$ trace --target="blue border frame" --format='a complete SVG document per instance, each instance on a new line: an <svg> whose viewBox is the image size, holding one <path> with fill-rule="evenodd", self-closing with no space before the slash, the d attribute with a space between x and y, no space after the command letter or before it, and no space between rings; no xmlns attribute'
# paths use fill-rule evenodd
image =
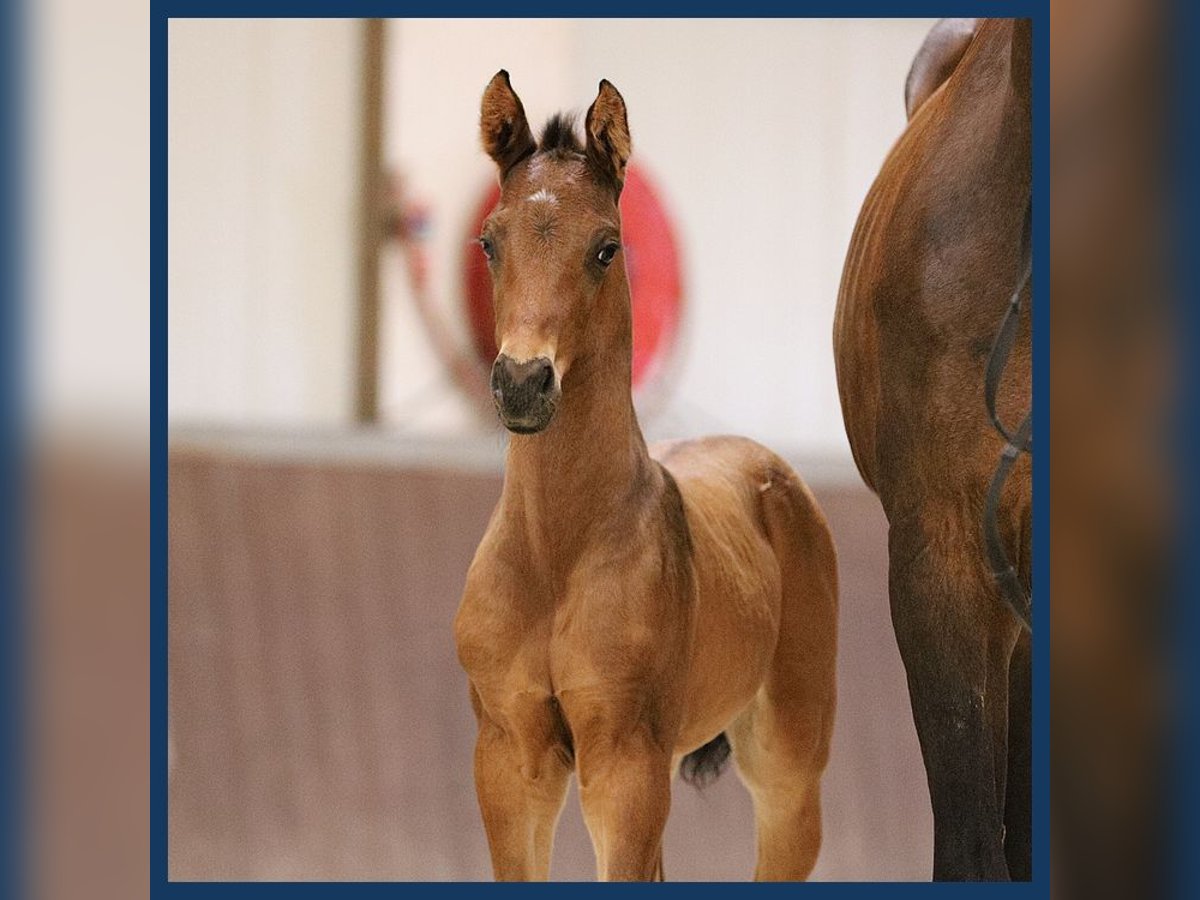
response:
<svg viewBox="0 0 1200 900"><path fill-rule="evenodd" d="M1042 302L1032 304L1033 429L1038 436L1038 452L1032 457L1033 522L1032 592L1037 599L1033 613L1034 633L1040 637L1032 642L1033 670L1032 716L1033 738L1033 882L1041 896L1050 897L1050 581L1049 510L1050 428L1049 405L1050 303ZM1038 4L1043 15L1034 14L1033 98L1033 257L1032 296L1050 299L1049 201L1050 153L1049 105L1050 61L1050 31L1049 6Z"/></svg>
<svg viewBox="0 0 1200 900"><path fill-rule="evenodd" d="M1163 69L1172 91L1165 108L1178 116L1173 122L1179 133L1166 146L1168 183L1177 190L1168 221L1172 238L1168 252L1177 298L1176 314L1182 335L1174 347L1178 366L1173 465L1182 486L1174 550L1177 563L1174 606L1168 610L1171 683L1181 701L1173 712L1177 719L1168 725L1170 795L1162 805L1170 818L1162 826L1169 836L1167 885L1175 897L1193 897L1200 894L1200 862L1194 849L1200 846L1200 776L1195 763L1200 757L1200 655L1195 651L1200 628L1200 556L1188 552L1200 529L1200 478L1195 467L1200 421L1200 356L1194 350L1200 342L1200 261L1197 257L1196 213L1200 208L1200 176L1194 163L1200 156L1200 62L1194 52L1194 42L1200 33L1200 8L1196 3L1176 2L1169 8L1179 19L1175 32L1163 37L1172 62Z"/></svg>
<svg viewBox="0 0 1200 900"><path fill-rule="evenodd" d="M212 17L387 17L416 16L597 17L598 10L559 0L511 0L503 5L476 1L451 5L425 2L389 3L378 0L295 0L285 3L262 0L152 0L151 7L151 340L151 792L151 898L331 897L399 895L441 896L461 890L464 883L405 882L395 883L360 882L346 883L168 882L167 877L167 398L167 27L169 18ZM478 888L495 892L637 890L713 895L752 890L836 892L843 895L945 891L1027 897L1049 897L1050 834L1049 819L1049 408L1044 400L1049 382L1049 303L1033 305L1034 427L1040 450L1033 458L1033 567L1035 640L1033 648L1034 814L1034 881L1022 884L929 884L877 883L782 885L697 884L625 885L619 888L574 883L555 885L496 885ZM1033 97L1034 295L1049 297L1049 139L1048 116L1049 64L1049 0L1010 2L883 2L867 0L840 2L780 2L776 0L748 0L735 9L737 17L938 17L947 14L1032 18L1034 25ZM612 0L604 8L605 17L720 17L731 9L711 0L694 3Z"/></svg>
<svg viewBox="0 0 1200 900"><path fill-rule="evenodd" d="M5 137L0 146L0 549L0 701L6 726L0 732L0 841L4 841L0 859L0 894L6 887L14 897L26 895L29 840L26 828L28 801L24 777L28 679L26 643L27 607L23 604L27 533L20 526L26 508L24 458L21 428L23 423L26 349L23 341L26 250L23 225L28 220L25 181L25 144L14 136L22 135L20 125L27 121L24 101L27 54L21 38L26 30L27 10L20 0L0 0L0 133Z"/></svg>
<svg viewBox="0 0 1200 900"><path fill-rule="evenodd" d="M167 687L167 598L168 505L167 456L168 380L167 357L168 334L167 263L167 103L168 91L167 36L169 4L152 1L150 29L151 61L150 85L151 97L151 241L150 456L151 460L150 543L151 565L150 580L151 602L149 619L151 646L150 713L151 752L150 757L150 891L152 899L167 895L167 773L168 748L167 727L168 696Z"/></svg>

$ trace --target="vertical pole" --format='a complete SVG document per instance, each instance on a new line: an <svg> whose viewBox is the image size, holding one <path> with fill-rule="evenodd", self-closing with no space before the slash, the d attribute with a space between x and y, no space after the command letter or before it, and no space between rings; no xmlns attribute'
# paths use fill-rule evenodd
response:
<svg viewBox="0 0 1200 900"><path fill-rule="evenodd" d="M378 420L379 404L380 247L384 235L383 170L383 82L385 51L385 21L374 17L363 21L363 45L360 96L361 122L360 138L358 278L356 380L355 393L355 420L360 423L372 423Z"/></svg>

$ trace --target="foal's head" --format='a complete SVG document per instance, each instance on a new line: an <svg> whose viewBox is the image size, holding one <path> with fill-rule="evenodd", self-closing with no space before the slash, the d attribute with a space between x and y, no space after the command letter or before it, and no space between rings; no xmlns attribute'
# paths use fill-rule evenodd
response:
<svg viewBox="0 0 1200 900"><path fill-rule="evenodd" d="M490 82L481 101L482 146L498 166L501 185L500 202L485 222L479 240L492 276L498 355L492 370L491 387L502 422L511 432L529 434L543 430L552 420L561 395L561 387L570 365L603 350L628 331L628 300L619 298L627 285L622 253L618 201L631 147L624 101L613 85L601 80L598 95L586 115L584 142L580 142L568 117L554 116L535 142L521 102L511 87L507 72L501 70Z"/></svg>

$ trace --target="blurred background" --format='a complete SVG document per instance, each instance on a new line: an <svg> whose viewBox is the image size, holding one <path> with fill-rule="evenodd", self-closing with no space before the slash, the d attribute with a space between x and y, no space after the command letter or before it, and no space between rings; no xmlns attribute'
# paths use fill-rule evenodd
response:
<svg viewBox="0 0 1200 900"><path fill-rule="evenodd" d="M170 874L179 879L488 879L491 872L471 778L474 723L449 630L468 564L499 492L505 441L487 394L490 287L473 276L479 220L497 179L477 137L480 94L494 71L507 68L533 122L590 104L602 76L617 84L629 105L636 179L622 199L634 294L639 407L650 437L745 433L783 452L812 484L831 519L842 560L841 701L825 800L826 836L817 876L836 879L927 878L931 851L930 807L886 598L885 520L856 473L843 432L830 336L842 260L863 197L905 120L902 89L909 64L933 20L709 21L575 20L172 21L169 32ZM732 774L704 794L678 784L667 845L670 878L746 879L754 868L750 801ZM555 878L593 878L591 846L572 797L556 851Z"/></svg>
<svg viewBox="0 0 1200 900"><path fill-rule="evenodd" d="M463 269L479 206L495 182L494 166L479 149L478 106L483 87L495 70L506 66L535 124L561 109L586 110L604 76L628 98L637 164L665 213L681 257L680 332L663 346L664 398L656 410L684 428L732 429L837 466L849 459L832 366L830 327L844 253L862 198L905 120L901 91L908 66L932 20L685 21L570 20L395 20L373 26L354 21L175 20L170 27L170 410L172 424L325 426L350 422L358 409L395 432L462 435L495 430L475 416L422 320L421 300L445 330L451 347L470 347ZM380 238L377 220L363 221L363 190L420 246L424 287L416 291L400 233L377 248L379 273L364 277L363 244ZM706 360L731 351L754 361L756 382L772 387L751 398ZM376 399L356 394L363 339L377 345ZM366 336L360 314L368 303L379 308Z"/></svg>
<svg viewBox="0 0 1200 900"><path fill-rule="evenodd" d="M829 327L845 245L864 192L903 125L902 79L931 20L808 22L418 22L177 20L169 28L170 628L169 874L176 878L487 878L489 869L469 776L471 717L448 633L463 573L498 490L505 437L470 398L478 376L464 245L493 176L474 134L479 92L495 69L507 66L533 120L591 102L598 77L612 78L629 101L636 162L672 236L677 263L645 315L661 325L637 398L649 436L739 430L781 449L814 485L836 531L843 574L841 697L819 878L928 878L931 818L901 668L886 611L885 521L849 465L833 381ZM1161 896L1191 848L1170 824L1191 822L1196 742L1176 716L1186 692L1165 635L1194 619L1169 604L1180 478L1169 448L1181 347L1166 215L1187 157L1170 156L1179 49L1186 46L1178 10L1160 3L1054 1L1051 11L1052 312L1051 454L1053 886L1063 896ZM149 895L148 565L149 3L48 0L26 10L27 305L23 307L28 507L27 894L42 897ZM677 787L667 842L668 878L745 878L753 865L749 804L732 772L703 794ZM751 406L705 371L704 361L735 346L774 388ZM571 795L560 833L554 876L590 878L590 851ZM1171 754L1168 733L1192 737Z"/></svg>

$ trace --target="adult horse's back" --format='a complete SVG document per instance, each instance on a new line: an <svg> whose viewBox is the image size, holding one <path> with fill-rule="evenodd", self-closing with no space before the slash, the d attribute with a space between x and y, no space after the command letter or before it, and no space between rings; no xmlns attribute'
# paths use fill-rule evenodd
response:
<svg viewBox="0 0 1200 900"><path fill-rule="evenodd" d="M935 823L933 875L938 880L1029 878L1030 868L1029 634L1004 597L989 564L983 526L987 491L1005 443L989 420L984 398L985 368L1009 300L1023 270L1022 232L1030 197L1030 23L1024 20L945 20L933 29L915 60L905 89L909 121L863 204L847 256L834 327L834 346L843 415L854 458L865 481L879 495L889 521L889 584L893 624L906 668L915 721L927 772ZM1000 540L1026 590L1030 579L1031 474L1027 456L1018 460L1001 494L998 516ZM1019 326L996 400L1001 421L1016 423L1028 410L1031 398L1028 286L1024 286Z"/></svg>

